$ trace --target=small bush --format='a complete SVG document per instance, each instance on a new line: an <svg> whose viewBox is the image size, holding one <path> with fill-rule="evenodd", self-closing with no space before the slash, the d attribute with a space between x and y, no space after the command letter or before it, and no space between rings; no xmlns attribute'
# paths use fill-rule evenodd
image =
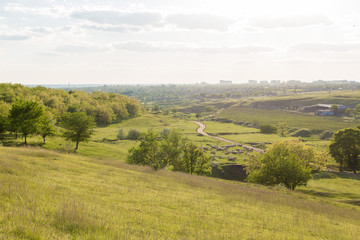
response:
<svg viewBox="0 0 360 240"><path fill-rule="evenodd" d="M324 132L324 133L320 135L320 139L324 140L328 140L332 138L334 133L335 132L331 132L328 131Z"/></svg>
<svg viewBox="0 0 360 240"><path fill-rule="evenodd" d="M121 140L125 140L126 139L126 135L124 129L122 128L120 128L117 135L117 139Z"/></svg>
<svg viewBox="0 0 360 240"><path fill-rule="evenodd" d="M141 134L141 132L135 129L132 129L128 132L127 139L134 140L138 140L140 138Z"/></svg>
<svg viewBox="0 0 360 240"><path fill-rule="evenodd" d="M312 134L309 130L305 129L301 129L299 130L291 135L291 136L298 137L311 137Z"/></svg>
<svg viewBox="0 0 360 240"><path fill-rule="evenodd" d="M274 126L266 124L267 125L261 125L260 128L260 132L263 133L268 134L275 133L277 132L277 128Z"/></svg>

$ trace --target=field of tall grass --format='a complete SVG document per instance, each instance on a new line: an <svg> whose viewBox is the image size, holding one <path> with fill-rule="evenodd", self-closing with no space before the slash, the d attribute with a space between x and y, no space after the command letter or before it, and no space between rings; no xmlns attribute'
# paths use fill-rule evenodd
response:
<svg viewBox="0 0 360 240"><path fill-rule="evenodd" d="M0 147L0 239L185 239L357 239L360 234L360 211L358 207L344 204L336 204L315 195L308 195L301 192L292 192L279 188L268 188L256 185L226 181L166 171L154 171L146 167L131 166L121 162L112 162L106 165L99 159L86 157L79 154L64 154L38 148Z"/></svg>
<svg viewBox="0 0 360 240"><path fill-rule="evenodd" d="M315 116L307 114L279 110L265 109L238 106L236 107L232 107L221 110L218 116L221 118L229 119L235 121L251 122L251 123L276 125L281 122L286 122L290 128L302 128L319 130L330 131L336 131L348 127L354 127L360 125L360 121L352 119L346 118L335 117L331 116L327 117Z"/></svg>

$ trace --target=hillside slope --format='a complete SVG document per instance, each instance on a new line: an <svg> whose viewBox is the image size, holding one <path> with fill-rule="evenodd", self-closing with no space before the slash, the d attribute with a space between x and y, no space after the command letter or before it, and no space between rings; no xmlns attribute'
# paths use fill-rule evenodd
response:
<svg viewBox="0 0 360 240"><path fill-rule="evenodd" d="M128 239L132 238L165 239L356 239L360 234L360 211L356 209L348 209L313 200L306 200L303 194L283 192L249 184L235 183L214 179L164 171L156 172L148 168L132 166L122 163L107 166L99 164L97 160L77 155L66 155L41 149L27 148L0 148L0 239Z"/></svg>

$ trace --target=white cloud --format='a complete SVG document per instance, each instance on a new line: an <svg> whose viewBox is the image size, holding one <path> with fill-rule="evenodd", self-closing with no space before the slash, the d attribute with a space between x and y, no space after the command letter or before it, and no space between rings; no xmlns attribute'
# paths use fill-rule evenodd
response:
<svg viewBox="0 0 360 240"><path fill-rule="evenodd" d="M19 3L8 3L4 8L5 11L14 13L31 14L36 15L40 15L57 18L58 17L64 17L68 15L69 15L69 9L68 9L63 6L40 7L28 7L23 5Z"/></svg>
<svg viewBox="0 0 360 240"><path fill-rule="evenodd" d="M297 44L290 47L290 51L303 52L345 52L360 51L360 44L358 43L305 43L301 44Z"/></svg>
<svg viewBox="0 0 360 240"><path fill-rule="evenodd" d="M59 52L70 53L83 53L100 52L108 50L108 48L93 44L85 43L76 43L72 44L62 45L55 48L55 51Z"/></svg>
<svg viewBox="0 0 360 240"><path fill-rule="evenodd" d="M144 28L137 26L119 25L101 24L84 24L80 26L85 29L97 31L116 32L138 32L144 29Z"/></svg>
<svg viewBox="0 0 360 240"><path fill-rule="evenodd" d="M167 42L155 42L132 41L124 42L113 44L113 46L115 49L131 51L138 52L192 52L207 53L230 54L246 54L255 53L270 52L274 50L273 48L264 46L229 46L231 47L223 46L207 46L191 44Z"/></svg>
<svg viewBox="0 0 360 240"><path fill-rule="evenodd" d="M123 25L121 24L128 25L142 26L151 25L158 25L162 19L162 15L158 13L146 12L132 12L110 11L76 11L71 14L71 17L78 19L86 20L97 23L104 24Z"/></svg>
<svg viewBox="0 0 360 240"><path fill-rule="evenodd" d="M226 17L207 13L205 14L198 14L194 13L190 14L185 14L180 13L176 14L170 14L165 18L165 22L169 24L173 24L178 27L181 28L196 30L202 30L200 29L210 30L225 31L235 22L233 19Z"/></svg>
<svg viewBox="0 0 360 240"><path fill-rule="evenodd" d="M314 15L296 15L277 17L262 17L252 18L249 20L249 24L254 27L263 28L297 28L315 25L329 25L333 23L324 15L318 14Z"/></svg>
<svg viewBox="0 0 360 240"><path fill-rule="evenodd" d="M19 34L0 34L0 40L13 41L21 41L28 40L31 38L27 35Z"/></svg>

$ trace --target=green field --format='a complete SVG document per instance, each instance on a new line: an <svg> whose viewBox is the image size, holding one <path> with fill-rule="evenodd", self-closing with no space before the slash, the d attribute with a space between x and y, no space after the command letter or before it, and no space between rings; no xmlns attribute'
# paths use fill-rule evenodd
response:
<svg viewBox="0 0 360 240"><path fill-rule="evenodd" d="M332 117L323 117L300 113L296 112L292 112L280 110L275 110L255 108L245 107L240 106L236 107L232 107L221 110L218 116L221 118L229 119L235 121L251 122L251 123L276 125L281 122L286 122L289 127L298 129L303 128L319 130L330 131L336 131L348 127L354 127L360 125L360 121L348 118Z"/></svg>
<svg viewBox="0 0 360 240"><path fill-rule="evenodd" d="M360 213L358 207L336 202L328 198L324 198L313 193L309 195L301 192L290 192L286 190L236 182L232 182L165 171L156 172L146 167L131 166L120 162L103 165L100 160L73 154L63 154L36 148L10 148L0 147L0 235L0 239L178 239L356 239L360 233ZM325 180L338 182L328 187L344 188L340 194L345 196L351 192L358 197L359 192L344 187L354 182L350 179L342 178ZM323 183L312 181L308 191L320 189Z"/></svg>

